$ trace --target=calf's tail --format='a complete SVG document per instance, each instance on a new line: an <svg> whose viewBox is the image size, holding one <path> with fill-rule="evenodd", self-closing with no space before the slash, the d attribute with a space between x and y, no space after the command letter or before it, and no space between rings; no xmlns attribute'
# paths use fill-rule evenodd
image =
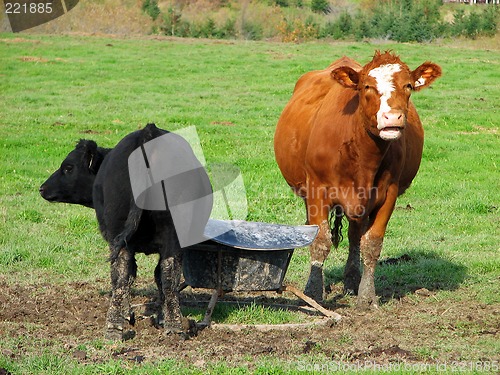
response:
<svg viewBox="0 0 500 375"><path fill-rule="evenodd" d="M127 247L127 243L136 232L140 222L143 210L138 207L132 201L130 210L122 232L115 237L110 243L110 260L112 264L117 258L121 249Z"/></svg>

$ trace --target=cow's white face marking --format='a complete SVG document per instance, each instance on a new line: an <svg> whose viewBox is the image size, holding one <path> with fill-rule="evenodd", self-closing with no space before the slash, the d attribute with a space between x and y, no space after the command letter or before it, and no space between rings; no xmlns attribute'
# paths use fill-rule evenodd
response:
<svg viewBox="0 0 500 375"><path fill-rule="evenodd" d="M377 90L381 96L380 99L380 106L377 115L377 128L381 130L380 137L388 140L393 139L397 139L402 133L398 130L383 130L386 126L383 115L391 111L391 107L389 106L388 101L392 93L395 89L394 82L394 74L401 71L401 64L385 64L371 70L368 75L375 78L377 83L376 86Z"/></svg>

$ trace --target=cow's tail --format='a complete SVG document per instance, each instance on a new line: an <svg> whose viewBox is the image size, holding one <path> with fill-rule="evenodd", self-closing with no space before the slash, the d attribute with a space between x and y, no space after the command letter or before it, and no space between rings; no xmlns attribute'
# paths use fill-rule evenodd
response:
<svg viewBox="0 0 500 375"><path fill-rule="evenodd" d="M337 205L331 210L330 214L329 223L331 229L331 233L332 243L336 249L343 240L342 229L343 226L342 221L344 214L342 207Z"/></svg>

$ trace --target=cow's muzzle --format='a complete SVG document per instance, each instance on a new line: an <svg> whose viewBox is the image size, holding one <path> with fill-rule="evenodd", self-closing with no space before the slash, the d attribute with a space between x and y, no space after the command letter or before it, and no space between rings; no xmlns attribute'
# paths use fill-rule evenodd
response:
<svg viewBox="0 0 500 375"><path fill-rule="evenodd" d="M48 193L46 188L45 185L41 185L39 189L39 192L42 197L43 198L48 201L53 202L51 201L55 201L55 197L51 195Z"/></svg>
<svg viewBox="0 0 500 375"><path fill-rule="evenodd" d="M398 111L390 110L392 111L382 113L379 119L377 127L379 131L379 135L381 139L388 140L395 140L400 138L404 129L406 121L406 117L402 111Z"/></svg>

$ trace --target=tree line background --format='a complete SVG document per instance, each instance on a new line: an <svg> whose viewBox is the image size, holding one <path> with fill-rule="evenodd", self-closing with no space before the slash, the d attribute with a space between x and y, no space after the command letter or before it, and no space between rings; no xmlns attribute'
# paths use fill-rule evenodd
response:
<svg viewBox="0 0 500 375"><path fill-rule="evenodd" d="M153 32L172 36L229 39L237 38L255 40L277 38L285 42L325 38L361 40L368 38L376 38L392 40L400 42L424 42L439 38L463 36L469 38L474 38L484 35L493 37L497 32L500 7L493 5L472 6L463 4L443 4L442 0L381 0L377 1L361 0L238 0L174 0L159 2L155 0L142 0L142 10L154 20Z"/></svg>

